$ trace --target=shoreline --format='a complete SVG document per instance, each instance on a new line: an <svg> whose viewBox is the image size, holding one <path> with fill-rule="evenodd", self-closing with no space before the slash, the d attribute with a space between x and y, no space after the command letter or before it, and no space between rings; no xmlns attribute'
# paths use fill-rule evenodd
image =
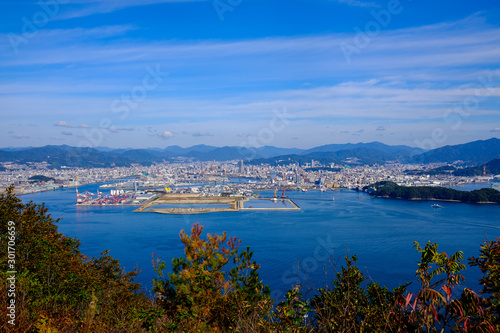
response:
<svg viewBox="0 0 500 333"><path fill-rule="evenodd" d="M500 203L487 201L485 202L470 202L457 200L447 199L426 198L409 198L409 199L398 197L380 196L374 195L370 195L371 197L385 199L390 199L406 201L429 201L450 202L456 203L475 204L500 204Z"/></svg>

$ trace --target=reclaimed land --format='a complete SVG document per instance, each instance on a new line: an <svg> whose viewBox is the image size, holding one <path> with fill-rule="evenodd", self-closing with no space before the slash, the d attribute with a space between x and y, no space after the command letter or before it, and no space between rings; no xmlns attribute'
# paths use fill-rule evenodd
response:
<svg viewBox="0 0 500 333"><path fill-rule="evenodd" d="M232 212L252 210L301 210L291 199L280 199L285 200L291 204L292 208L260 208L244 207L244 203L250 200L244 197L204 197L194 194L167 194L150 201L134 211L135 212L160 213L163 214L199 214L217 212ZM155 206L168 204L181 205L208 205L212 204L217 205L225 204L228 207L188 207L162 208L155 208ZM258 199L261 200L271 200L269 199Z"/></svg>
<svg viewBox="0 0 500 333"><path fill-rule="evenodd" d="M133 212L147 212L167 214L197 214L215 212L234 211L238 211L242 202L246 201L245 197L204 197L194 194L171 194L167 193L157 199L148 202ZM153 208L155 206L164 204L191 204L189 205L198 204L228 204L227 208L217 207L212 208L208 207L198 207L176 208Z"/></svg>

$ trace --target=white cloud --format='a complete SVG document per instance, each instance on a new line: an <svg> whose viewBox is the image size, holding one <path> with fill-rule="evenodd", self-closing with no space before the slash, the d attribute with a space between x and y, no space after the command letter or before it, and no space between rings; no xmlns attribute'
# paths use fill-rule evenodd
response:
<svg viewBox="0 0 500 333"><path fill-rule="evenodd" d="M164 131L163 133L159 134L157 134L157 136L163 139L169 139L175 136L169 131Z"/></svg>
<svg viewBox="0 0 500 333"><path fill-rule="evenodd" d="M54 126L65 127L70 128L74 128L75 126L66 122L67 121L58 121L58 122L54 124Z"/></svg>

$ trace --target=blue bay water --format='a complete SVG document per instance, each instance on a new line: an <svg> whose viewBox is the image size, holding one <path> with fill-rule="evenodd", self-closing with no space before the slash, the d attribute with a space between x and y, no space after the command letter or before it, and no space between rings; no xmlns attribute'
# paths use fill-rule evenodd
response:
<svg viewBox="0 0 500 333"><path fill-rule="evenodd" d="M285 290L296 284L301 284L306 287L325 287L342 264L346 253L358 256L358 266L365 275L375 281L390 288L396 287L401 283L414 281L410 289L418 286L415 276L419 255L412 246L415 240L424 245L428 240L439 244L439 250L450 254L460 250L464 252L465 264L469 256L478 256L480 244L487 238L491 240L500 236L500 205L479 205L442 202L440 209L432 208L430 201L408 201L373 198L365 194L347 190L322 192L316 191L286 193L301 207L301 211L268 211L226 212L197 215L167 215L151 213L133 213L134 207L107 206L103 207L76 207L75 188L53 191L21 196L22 200L45 204L53 218L61 218L58 230L68 236L78 238L81 242L81 252L91 257L98 256L106 248L127 271L137 267L142 271L135 281L142 283L143 290L150 291L155 274L152 265L152 252L170 264L172 258L183 256L183 247L178 235L181 230L189 231L192 225L197 222L204 226L204 233L220 234L226 230L228 235L241 238L243 247L249 246L257 263L261 265L260 275L264 283L270 285L274 298L280 298ZM468 268L464 273L466 280L465 286L477 289L480 273L477 268ZM79 189L95 192L97 185L87 185ZM273 192L263 192L260 196L271 197Z"/></svg>

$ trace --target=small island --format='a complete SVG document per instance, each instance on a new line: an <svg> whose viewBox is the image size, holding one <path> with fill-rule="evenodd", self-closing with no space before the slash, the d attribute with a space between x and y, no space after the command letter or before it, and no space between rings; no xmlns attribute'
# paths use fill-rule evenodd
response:
<svg viewBox="0 0 500 333"><path fill-rule="evenodd" d="M430 186L414 187L402 186L390 181L382 181L371 185L363 187L363 192L364 191L373 196L387 198L413 200L434 200L473 203L500 203L500 191L490 188L484 188L479 190L469 191L461 191L449 188Z"/></svg>

